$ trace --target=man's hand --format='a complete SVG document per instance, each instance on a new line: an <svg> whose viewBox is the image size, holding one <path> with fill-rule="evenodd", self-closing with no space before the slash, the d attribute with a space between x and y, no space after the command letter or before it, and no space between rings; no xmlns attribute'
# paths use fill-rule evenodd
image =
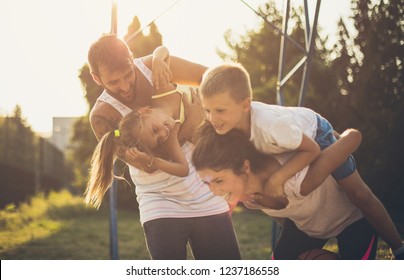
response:
<svg viewBox="0 0 404 280"><path fill-rule="evenodd" d="M195 129L202 123L205 117L200 98L196 90L192 88L190 88L192 98L190 103L187 98L183 98L185 113L185 121L182 126L178 136L180 141L188 140L192 142L192 138L194 134Z"/></svg>

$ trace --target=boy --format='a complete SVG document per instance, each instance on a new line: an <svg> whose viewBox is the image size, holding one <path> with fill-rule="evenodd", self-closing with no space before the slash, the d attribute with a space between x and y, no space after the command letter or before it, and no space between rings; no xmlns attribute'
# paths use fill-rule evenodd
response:
<svg viewBox="0 0 404 280"><path fill-rule="evenodd" d="M252 102L252 91L249 76L246 70L240 64L228 64L213 68L205 73L200 88L201 98L207 120L215 127L215 131L219 134L225 134L233 128L239 128L246 134L257 149L268 154L276 154L286 152L296 152L277 172L271 176L265 187L265 194L280 197L284 195L283 184L319 156L320 151L336 141L331 124L327 120L308 108L296 107L286 107L266 104L258 102ZM390 246L397 259L404 258L404 245L402 245L400 236L385 208L362 179L356 169L354 160L351 155L345 163L336 170L333 175L355 206L359 208L370 223Z"/></svg>

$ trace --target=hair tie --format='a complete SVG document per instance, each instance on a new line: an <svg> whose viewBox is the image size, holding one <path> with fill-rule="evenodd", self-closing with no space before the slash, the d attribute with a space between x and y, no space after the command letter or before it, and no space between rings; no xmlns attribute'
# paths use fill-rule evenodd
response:
<svg viewBox="0 0 404 280"><path fill-rule="evenodd" d="M120 137L120 131L118 130L114 130L114 136L116 137Z"/></svg>

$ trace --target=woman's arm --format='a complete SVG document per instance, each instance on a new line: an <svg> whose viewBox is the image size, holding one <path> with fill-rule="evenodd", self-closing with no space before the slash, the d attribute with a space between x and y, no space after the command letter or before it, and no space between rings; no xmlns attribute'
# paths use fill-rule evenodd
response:
<svg viewBox="0 0 404 280"><path fill-rule="evenodd" d="M324 180L348 158L350 154L357 150L362 140L362 137L360 132L354 129L349 129L340 134L340 139L322 151L317 159L311 164L305 177L302 183L300 191L301 195L307 195L319 186L321 185Z"/></svg>

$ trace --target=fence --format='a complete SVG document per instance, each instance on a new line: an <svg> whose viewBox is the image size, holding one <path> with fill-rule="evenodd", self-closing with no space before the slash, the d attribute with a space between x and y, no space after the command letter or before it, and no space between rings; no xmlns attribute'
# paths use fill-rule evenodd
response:
<svg viewBox="0 0 404 280"><path fill-rule="evenodd" d="M52 189L60 189L64 183L66 176L63 152L45 139L36 135L29 127L25 126L20 118L16 117L0 117L0 208L10 203L19 203L38 191L42 191L46 192Z"/></svg>

